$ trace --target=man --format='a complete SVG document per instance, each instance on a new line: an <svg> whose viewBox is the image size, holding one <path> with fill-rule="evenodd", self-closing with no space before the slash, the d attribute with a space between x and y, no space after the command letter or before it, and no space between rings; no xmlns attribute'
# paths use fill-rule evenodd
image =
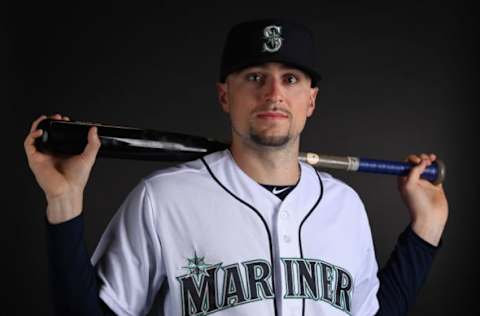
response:
<svg viewBox="0 0 480 316"><path fill-rule="evenodd" d="M109 313L120 315L142 315L148 313L161 287L165 290L163 309L165 315L361 315L392 315L405 313L427 273L447 219L448 209L443 189L419 178L422 171L436 159L435 155L412 155L407 159L416 165L408 176L399 178L399 189L412 217L412 224L403 234L385 270L377 276L377 265L369 226L363 205L354 191L345 184L298 161L300 135L307 120L314 112L320 77L313 65L313 41L310 32L303 26L283 20L262 20L239 24L230 30L223 53L218 94L220 104L231 120L232 138L231 148L173 168L158 171L143 179L129 195L107 228L93 256L94 270L83 247L82 206L83 192L100 145L95 127L90 130L86 149L80 156L60 158L38 152L32 144L43 133L35 128L44 116L34 122L24 144L29 164L48 201L47 214L54 297L59 313L98 315ZM55 119L69 119L56 114Z"/></svg>

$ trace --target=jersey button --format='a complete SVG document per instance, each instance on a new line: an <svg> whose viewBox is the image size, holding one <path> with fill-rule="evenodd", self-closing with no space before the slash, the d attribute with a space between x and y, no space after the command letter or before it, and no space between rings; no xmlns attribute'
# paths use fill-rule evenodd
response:
<svg viewBox="0 0 480 316"><path fill-rule="evenodd" d="M282 211L281 213L281 217L285 219L287 219L289 217L289 213L286 211Z"/></svg>
<svg viewBox="0 0 480 316"><path fill-rule="evenodd" d="M290 236L286 235L283 236L283 241L286 243L290 243L291 241L291 240Z"/></svg>

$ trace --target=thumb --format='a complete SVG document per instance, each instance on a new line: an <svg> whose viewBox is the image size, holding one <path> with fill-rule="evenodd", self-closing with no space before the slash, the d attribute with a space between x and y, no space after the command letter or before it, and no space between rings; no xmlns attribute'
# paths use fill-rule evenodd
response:
<svg viewBox="0 0 480 316"><path fill-rule="evenodd" d="M88 133L88 142L82 154L84 157L90 160L94 160L101 146L101 142L98 136L97 131L97 127L93 126L94 127L91 127Z"/></svg>
<svg viewBox="0 0 480 316"><path fill-rule="evenodd" d="M413 167L407 179L408 182L414 181L418 181L419 180L421 175L425 170L429 164L430 163L426 160L422 160L417 166Z"/></svg>

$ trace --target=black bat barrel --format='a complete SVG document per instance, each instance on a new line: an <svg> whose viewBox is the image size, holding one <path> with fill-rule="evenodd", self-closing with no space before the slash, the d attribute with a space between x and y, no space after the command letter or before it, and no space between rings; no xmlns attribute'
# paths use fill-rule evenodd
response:
<svg viewBox="0 0 480 316"><path fill-rule="evenodd" d="M212 152L226 149L228 144L202 137L169 132L115 125L109 125L87 122L46 119L40 122L38 128L43 130L43 136L36 139L35 146L42 152L48 152L61 155L73 155L80 154L84 149L88 141L88 131L92 126L96 126L101 143L98 155L100 157L145 160L174 161L182 162L196 159Z"/></svg>

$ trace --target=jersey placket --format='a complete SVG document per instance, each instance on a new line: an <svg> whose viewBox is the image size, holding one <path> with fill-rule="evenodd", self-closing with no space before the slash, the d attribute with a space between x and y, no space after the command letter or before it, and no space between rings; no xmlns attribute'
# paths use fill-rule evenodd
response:
<svg viewBox="0 0 480 316"><path fill-rule="evenodd" d="M303 315L303 300L296 297L287 297L287 274L293 271L287 271L284 260L290 258L302 258L302 254L299 236L299 232L301 228L302 222L316 207L320 198L321 192L319 181L315 171L309 170L305 166L301 165L301 177L299 182L279 206L275 214L273 222L275 227L274 228L275 244L277 245L275 255L277 292L278 298L277 307L283 316ZM291 282L296 277L295 270L290 276L290 282L292 286L296 284ZM294 291L299 290L294 286Z"/></svg>
<svg viewBox="0 0 480 316"><path fill-rule="evenodd" d="M289 299L285 298L286 290L286 270L282 260L284 258L296 258L300 257L298 234L299 219L298 214L288 198L283 202L278 209L275 220L276 232L275 236L277 247L277 253L275 258L277 287L278 307L281 315L286 316L301 315L302 307L302 302L298 299Z"/></svg>

